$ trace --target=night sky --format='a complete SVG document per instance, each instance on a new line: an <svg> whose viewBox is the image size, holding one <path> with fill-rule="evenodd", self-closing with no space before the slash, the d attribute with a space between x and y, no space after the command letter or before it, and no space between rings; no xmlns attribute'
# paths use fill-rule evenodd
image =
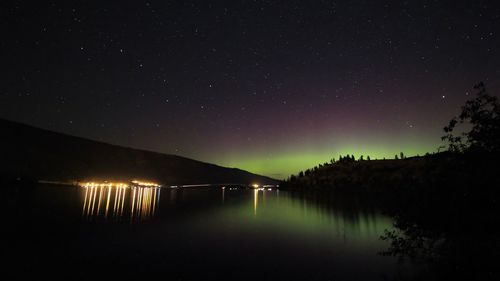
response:
<svg viewBox="0 0 500 281"><path fill-rule="evenodd" d="M500 1L370 1L203 1L2 1L0 5L1 52L0 117L52 130L121 145L179 155L227 166L236 167L278 178L338 157L339 153L391 158L402 150L407 156L435 152L441 144L442 129L467 98L473 95L472 85L483 80L491 93L498 93L500 88Z"/></svg>

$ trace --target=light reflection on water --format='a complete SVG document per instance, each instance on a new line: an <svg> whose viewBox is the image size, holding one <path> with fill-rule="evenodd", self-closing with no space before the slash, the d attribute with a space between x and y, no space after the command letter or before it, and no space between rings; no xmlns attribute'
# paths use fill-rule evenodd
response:
<svg viewBox="0 0 500 281"><path fill-rule="evenodd" d="M341 198L330 197L324 194L305 196L284 191L274 190L270 191L255 189L251 191L246 190L226 191L221 192L221 201L224 207L199 215L198 221L206 231L213 229L218 232L219 228L210 226L216 225L222 227L233 225L234 232L259 233L272 231L286 235L290 238L295 235L302 238L307 235L316 239L322 239L323 243L344 243L348 238L357 241L355 245L350 243L349 247L357 247L360 242L364 247L373 248L379 247L384 243L377 238L383 234L385 229L392 229L392 219L383 215L377 210L352 199L348 200Z"/></svg>
<svg viewBox="0 0 500 281"><path fill-rule="evenodd" d="M334 243L345 242L346 237L356 240L366 247L381 247L381 242L378 238L384 230L392 227L392 220L380 214L376 211L359 205L355 202L348 202L344 200L325 201L325 196L304 196L281 191L276 189L271 191L263 189L243 190L234 188L220 189L170 189L157 187L117 186L108 186L97 185L79 187L82 219L89 221L106 221L139 222L151 219L159 214L160 209L164 209L159 220L169 219L185 212L196 214L188 219L192 226L208 233L218 233L229 225L236 236L243 232L266 231L283 232L283 235L307 235L322 239L324 243ZM355 249L358 245L351 244Z"/></svg>
<svg viewBox="0 0 500 281"><path fill-rule="evenodd" d="M92 261L94 266L87 268L87 277L100 276L104 273L117 278L116 271L100 266L115 258L130 271L117 277L130 277L129 273L141 276L146 272L154 275L168 271L172 280L191 280L216 279L241 280L241 274L252 279L299 280L368 280L391 279L407 271L407 267L401 268L394 258L376 255L389 247L386 242L379 239L385 229L392 229L392 221L358 197L344 198L325 193L298 193L282 190L244 190L232 188L182 188L176 189L152 187L112 186L65 187L42 185L31 189L12 189L9 194L14 217L6 229L11 231L15 243L6 254L16 257L11 265L17 275L20 271L26 279L53 279L52 263L61 264L62 270L56 280L80 270L80 264ZM20 270L27 264L34 270ZM25 254L34 257L26 262Z"/></svg>
<svg viewBox="0 0 500 281"><path fill-rule="evenodd" d="M340 202L326 202L322 199L311 197L307 198L286 192L280 195L279 189L270 191L261 189L246 190L234 189L164 189L158 187L112 186L95 185L79 187L82 218L89 221L121 221L140 222L155 217L162 208L167 209L163 216L172 214L168 209L174 207L176 213L188 206L194 210L208 202L215 203L213 195L218 196L223 208L208 208L212 211L198 213L198 216L191 218L194 224L199 220L195 217L202 218L201 226L219 231L216 225L222 225L233 224L238 229L259 228L263 227L273 229L277 226L281 229L304 234L304 232L322 236L326 233L345 239L346 231L353 237L366 238L376 238L387 228L391 228L391 220L371 210L365 209L359 209L353 204L347 204ZM165 200L159 200L162 192ZM207 227L206 223L213 224Z"/></svg>
<svg viewBox="0 0 500 281"><path fill-rule="evenodd" d="M153 217L159 205L158 203L160 199L161 188L157 187L140 187L134 186L130 187L118 186L86 186L81 188L82 208L82 217L89 220L93 220L101 218L108 219L120 219L127 218L132 221L143 220Z"/></svg>

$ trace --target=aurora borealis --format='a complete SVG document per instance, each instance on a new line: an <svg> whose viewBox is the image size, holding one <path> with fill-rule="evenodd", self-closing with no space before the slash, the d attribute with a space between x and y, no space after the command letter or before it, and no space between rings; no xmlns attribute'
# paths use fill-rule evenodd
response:
<svg viewBox="0 0 500 281"><path fill-rule="evenodd" d="M368 155L372 158L393 158L395 154L420 155L438 150L443 127L459 110L464 101L474 94L472 85L483 80L491 94L496 94L500 88L500 6L497 1L215 1L105 1L73 2L69 1L10 1L2 4L2 53L0 95L0 117L47 129L116 144L184 156L225 166L235 167L281 179L291 174L345 154Z"/></svg>

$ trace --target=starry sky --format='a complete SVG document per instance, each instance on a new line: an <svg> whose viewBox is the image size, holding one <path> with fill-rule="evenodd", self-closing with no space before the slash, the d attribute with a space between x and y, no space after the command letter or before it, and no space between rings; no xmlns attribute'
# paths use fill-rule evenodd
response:
<svg viewBox="0 0 500 281"><path fill-rule="evenodd" d="M491 93L498 93L500 86L500 1L354 1L3 1L0 5L1 54L0 73L0 117L56 131L121 145L184 156L225 166L236 167L280 179L343 154L368 155L372 158L393 157L402 150L408 156L437 151L441 143L442 128L459 110L460 105L474 93L472 85L483 80Z"/></svg>

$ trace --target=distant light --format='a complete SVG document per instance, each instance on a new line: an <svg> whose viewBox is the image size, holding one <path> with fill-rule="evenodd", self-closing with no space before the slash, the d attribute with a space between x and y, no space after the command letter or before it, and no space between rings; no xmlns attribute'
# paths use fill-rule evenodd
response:
<svg viewBox="0 0 500 281"><path fill-rule="evenodd" d="M143 187L162 187L159 184L151 182L143 182L134 180L130 183L118 182L110 182L106 181L100 182L79 182L78 185L85 188L94 188L98 187L107 188L127 188L131 186L129 185Z"/></svg>
<svg viewBox="0 0 500 281"><path fill-rule="evenodd" d="M153 182L145 182L136 180L132 180L134 181L130 181L134 184L139 186L152 187L160 187L162 186L158 184Z"/></svg>
<svg viewBox="0 0 500 281"><path fill-rule="evenodd" d="M104 181L106 182L88 182L78 183L79 186L86 188L92 188L103 187L114 188L112 187L121 188L128 188L129 186L128 184L120 182L110 182Z"/></svg>
<svg viewBox="0 0 500 281"><path fill-rule="evenodd" d="M259 188L259 184L252 184L252 187L257 188Z"/></svg>

